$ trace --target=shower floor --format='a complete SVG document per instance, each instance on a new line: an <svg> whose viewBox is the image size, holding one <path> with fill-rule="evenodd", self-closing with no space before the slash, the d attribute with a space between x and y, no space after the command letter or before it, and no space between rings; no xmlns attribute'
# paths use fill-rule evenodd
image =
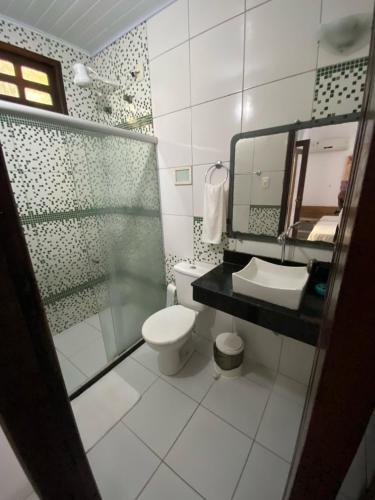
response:
<svg viewBox="0 0 375 500"><path fill-rule="evenodd" d="M242 377L234 380L214 379L210 357L211 344L207 341L195 336L196 351L180 373L173 377L163 376L158 369L156 353L144 344L106 376L114 372L142 396L129 412L108 423L108 432L98 438L88 452L88 458L102 496L106 500L246 500L281 500L288 474L302 414L307 388L303 385L258 365L247 364ZM85 432L85 420L81 418L80 431ZM87 416L87 421L93 418L92 414ZM34 494L29 500L37 498Z"/></svg>
<svg viewBox="0 0 375 500"><path fill-rule="evenodd" d="M68 391L70 393L105 366L108 363L104 345L99 315L97 314L71 327L53 338L65 383ZM106 317L106 310L101 315L103 321ZM111 321L109 309L108 321Z"/></svg>

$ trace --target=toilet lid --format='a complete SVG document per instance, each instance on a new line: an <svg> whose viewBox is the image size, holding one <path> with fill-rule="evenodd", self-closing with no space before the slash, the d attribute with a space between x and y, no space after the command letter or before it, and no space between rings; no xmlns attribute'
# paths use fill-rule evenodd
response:
<svg viewBox="0 0 375 500"><path fill-rule="evenodd" d="M144 323L142 329L143 338L148 342L160 345L173 343L179 340L191 330L194 324L196 315L194 311L183 306L179 305L169 307L165 308L151 315Z"/></svg>

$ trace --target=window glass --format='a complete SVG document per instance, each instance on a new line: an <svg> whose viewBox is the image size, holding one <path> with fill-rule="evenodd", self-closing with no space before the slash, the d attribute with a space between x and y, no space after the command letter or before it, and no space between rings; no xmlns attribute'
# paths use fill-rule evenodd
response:
<svg viewBox="0 0 375 500"><path fill-rule="evenodd" d="M22 76L23 79L31 82L38 83L44 85L49 85L49 81L47 73L25 66L21 66L21 70Z"/></svg>
<svg viewBox="0 0 375 500"><path fill-rule="evenodd" d="M50 107L53 103L51 94L47 92L40 91L33 88L31 88L25 87L25 96L26 100L46 105L50 105Z"/></svg>
<svg viewBox="0 0 375 500"><path fill-rule="evenodd" d="M0 59L0 73L3 74L11 76L15 76L15 68L13 63L4 59Z"/></svg>
<svg viewBox="0 0 375 500"><path fill-rule="evenodd" d="M15 84L0 80L0 94L6 96L18 98L19 96L19 90L17 85Z"/></svg>

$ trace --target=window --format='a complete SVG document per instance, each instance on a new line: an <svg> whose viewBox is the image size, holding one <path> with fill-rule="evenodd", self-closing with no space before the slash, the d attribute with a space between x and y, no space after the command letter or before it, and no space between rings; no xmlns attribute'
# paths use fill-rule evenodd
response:
<svg viewBox="0 0 375 500"><path fill-rule="evenodd" d="M31 106L62 113L67 114L67 109L60 63L54 60L29 51L24 49L19 48L6 43L0 42L0 99L8 100L17 103Z"/></svg>

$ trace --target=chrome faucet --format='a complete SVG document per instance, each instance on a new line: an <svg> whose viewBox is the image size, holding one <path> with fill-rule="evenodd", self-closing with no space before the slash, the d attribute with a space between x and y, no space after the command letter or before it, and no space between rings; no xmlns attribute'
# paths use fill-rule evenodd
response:
<svg viewBox="0 0 375 500"><path fill-rule="evenodd" d="M286 242L289 236L291 230L299 225L303 221L298 221L293 224L289 226L286 230L277 237L277 241L282 245L281 258L281 263L283 263L285 259L285 252Z"/></svg>

